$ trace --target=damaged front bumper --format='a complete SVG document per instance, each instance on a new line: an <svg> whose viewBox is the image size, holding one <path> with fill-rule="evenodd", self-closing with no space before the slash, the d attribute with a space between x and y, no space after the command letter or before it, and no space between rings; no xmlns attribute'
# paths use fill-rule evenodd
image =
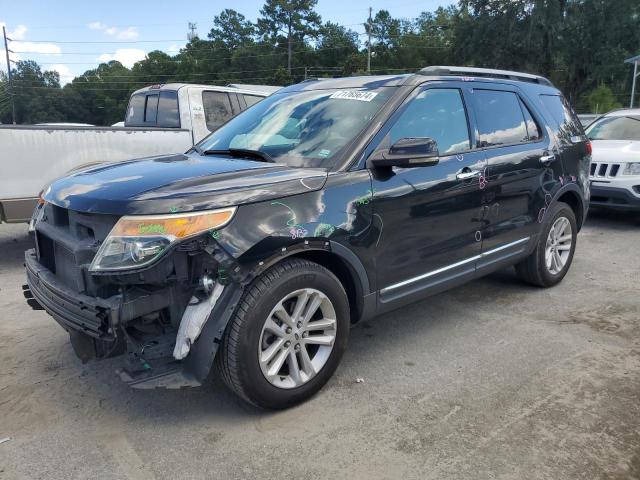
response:
<svg viewBox="0 0 640 480"><path fill-rule="evenodd" d="M107 299L100 299L80 294L61 284L51 272L37 261L35 249L25 251L25 264L28 289L24 291L30 306L37 306L28 300L33 299L53 317L63 328L80 332L85 334L92 338L105 342L114 342L116 338L112 328L120 323L120 315L122 304L122 297L118 295Z"/></svg>
<svg viewBox="0 0 640 480"><path fill-rule="evenodd" d="M72 345L79 358L85 362L93 358L105 358L126 354L124 366L118 370L120 377L134 388L176 388L201 385L210 372L220 339L242 290L239 284L221 285L217 282L210 292L191 295L191 299L182 312L179 326L167 321L161 329L162 313L175 308L176 299L170 288L156 288L152 291L137 289L105 298L94 297L78 293L67 287L49 270L38 261L35 250L29 250L24 254L27 279L24 294L32 308L46 310L70 335Z"/></svg>

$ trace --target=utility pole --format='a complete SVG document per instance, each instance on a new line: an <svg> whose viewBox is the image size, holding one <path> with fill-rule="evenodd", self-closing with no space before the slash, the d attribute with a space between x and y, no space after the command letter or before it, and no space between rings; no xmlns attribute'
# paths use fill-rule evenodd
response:
<svg viewBox="0 0 640 480"><path fill-rule="evenodd" d="M198 35L196 31L197 25L196 23L188 22L188 28L191 32L187 34L188 41L192 41L197 38L198 38Z"/></svg>
<svg viewBox="0 0 640 480"><path fill-rule="evenodd" d="M634 66L633 72L632 89L631 93L630 106L629 108L633 108L635 94L636 92L636 80L640 74L638 71L638 65L640 62L640 54L631 58L624 60L624 63L633 64Z"/></svg>
<svg viewBox="0 0 640 480"><path fill-rule="evenodd" d="M8 39L6 35L6 29L3 24L3 35L5 48L6 58L8 77L9 89L8 89L10 97L12 108L12 121L15 126L16 123L15 104L12 85L12 77L10 60L9 55L8 43Z"/></svg>
<svg viewBox="0 0 640 480"><path fill-rule="evenodd" d="M371 35L372 13L372 7L369 7L368 30L367 28L368 34L367 56L367 73L369 73L370 75L371 67Z"/></svg>
<svg viewBox="0 0 640 480"><path fill-rule="evenodd" d="M306 65L304 68L304 80L306 81L308 77L308 68Z"/></svg>
<svg viewBox="0 0 640 480"><path fill-rule="evenodd" d="M635 93L636 79L638 76L637 70L638 68L638 63L637 59L634 63L633 80L632 86L632 90L630 102L630 107L628 108L633 108L634 99Z"/></svg>

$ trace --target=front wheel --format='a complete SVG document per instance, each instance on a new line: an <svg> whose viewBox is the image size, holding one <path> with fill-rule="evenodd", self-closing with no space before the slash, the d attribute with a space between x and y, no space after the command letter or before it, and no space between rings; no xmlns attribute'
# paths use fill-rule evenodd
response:
<svg viewBox="0 0 640 480"><path fill-rule="evenodd" d="M544 225L541 231L537 247L531 255L516 265L516 274L523 280L534 285L542 287L552 287L561 281L569 270L575 251L577 236L577 225L574 211L567 205L561 201L554 205L549 213L550 220Z"/></svg>
<svg viewBox="0 0 640 480"><path fill-rule="evenodd" d="M305 400L320 390L334 372L346 347L349 330L349 308L347 296L340 282L330 271L315 263L300 259L290 259L274 266L259 277L248 287L226 329L217 358L218 367L226 384L236 393L249 402L264 408L285 408Z"/></svg>

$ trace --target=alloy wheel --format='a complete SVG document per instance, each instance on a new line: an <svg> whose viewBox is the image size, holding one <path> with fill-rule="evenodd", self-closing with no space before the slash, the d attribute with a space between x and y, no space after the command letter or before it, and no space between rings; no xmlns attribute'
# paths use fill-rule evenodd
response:
<svg viewBox="0 0 640 480"><path fill-rule="evenodd" d="M306 383L319 373L329 358L336 339L336 314L332 303L328 297L317 289L305 288L290 293L278 302L265 321L260 337L258 348L258 359L264 377L274 386L285 389L296 388Z"/></svg>
<svg viewBox="0 0 640 480"><path fill-rule="evenodd" d="M554 222L549 232L546 243L545 252L545 260L548 271L552 274L556 275L562 271L568 261L571 251L573 239L571 223L566 217L559 217Z"/></svg>

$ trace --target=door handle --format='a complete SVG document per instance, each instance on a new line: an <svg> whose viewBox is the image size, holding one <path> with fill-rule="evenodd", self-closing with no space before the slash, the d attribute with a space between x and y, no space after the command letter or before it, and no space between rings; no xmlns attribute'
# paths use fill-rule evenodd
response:
<svg viewBox="0 0 640 480"><path fill-rule="evenodd" d="M554 161L556 157L554 154L547 154L549 155L544 155L539 158L539 159L541 163L546 165Z"/></svg>
<svg viewBox="0 0 640 480"><path fill-rule="evenodd" d="M465 171L458 172L455 177L459 180L464 180L468 179L473 178L480 175L481 171L476 170L476 171L472 170L469 170Z"/></svg>

